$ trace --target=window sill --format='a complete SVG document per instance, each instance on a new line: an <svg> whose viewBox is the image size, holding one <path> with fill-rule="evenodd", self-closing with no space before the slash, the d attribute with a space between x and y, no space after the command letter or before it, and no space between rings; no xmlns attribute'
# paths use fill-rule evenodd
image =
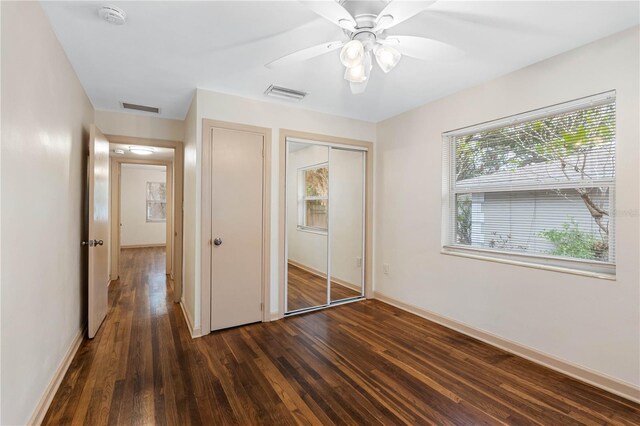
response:
<svg viewBox="0 0 640 426"><path fill-rule="evenodd" d="M304 232L321 235L327 235L327 231L314 228L305 227L301 226L298 226L297 229L299 231Z"/></svg>
<svg viewBox="0 0 640 426"><path fill-rule="evenodd" d="M537 269L564 273L614 281L616 280L616 274L615 265L607 264L602 264L597 262L563 259L540 256L531 256L515 253L497 252L490 250L465 248L454 246L444 246L441 250L441 254L457 256L473 259L489 261Z"/></svg>

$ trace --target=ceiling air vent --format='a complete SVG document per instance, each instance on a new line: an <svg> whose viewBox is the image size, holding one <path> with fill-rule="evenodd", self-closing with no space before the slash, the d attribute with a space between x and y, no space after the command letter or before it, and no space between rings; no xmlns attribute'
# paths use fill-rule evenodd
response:
<svg viewBox="0 0 640 426"><path fill-rule="evenodd" d="M134 104L122 102L122 106L124 109L128 109L154 113L158 114L160 110L156 107L145 106L141 105Z"/></svg>
<svg viewBox="0 0 640 426"><path fill-rule="evenodd" d="M299 101L306 97L307 93L305 92L273 85L270 85L265 92L265 95L277 98L293 101Z"/></svg>

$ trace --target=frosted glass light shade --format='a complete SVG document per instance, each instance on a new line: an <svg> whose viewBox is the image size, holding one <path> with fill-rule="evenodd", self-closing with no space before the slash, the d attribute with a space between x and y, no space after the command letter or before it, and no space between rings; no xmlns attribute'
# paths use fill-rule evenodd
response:
<svg viewBox="0 0 640 426"><path fill-rule="evenodd" d="M382 70L387 73L393 69L399 62L401 58L400 52L394 48L389 46L379 46L375 52L376 61Z"/></svg>
<svg viewBox="0 0 640 426"><path fill-rule="evenodd" d="M361 64L363 60L364 56L364 46L360 41L356 40L352 40L345 44L342 49L340 55L340 59L343 65L348 68L351 68Z"/></svg>
<svg viewBox="0 0 640 426"><path fill-rule="evenodd" d="M371 51L366 51L364 57L360 64L350 68L347 68L345 72L344 78L352 83L361 83L368 80L372 66Z"/></svg>
<svg viewBox="0 0 640 426"><path fill-rule="evenodd" d="M362 63L353 67L345 69L344 78L350 82L359 83L365 81L367 78L364 65Z"/></svg>

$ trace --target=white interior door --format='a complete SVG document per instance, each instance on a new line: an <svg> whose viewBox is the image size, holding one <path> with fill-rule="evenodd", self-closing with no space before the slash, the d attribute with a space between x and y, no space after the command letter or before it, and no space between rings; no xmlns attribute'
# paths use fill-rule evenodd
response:
<svg viewBox="0 0 640 426"><path fill-rule="evenodd" d="M260 134L234 130L213 128L211 138L212 201L211 298L211 329L216 330L261 321L262 317L263 225L263 157L264 138Z"/></svg>
<svg viewBox="0 0 640 426"><path fill-rule="evenodd" d="M88 170L88 239L82 242L88 249L88 337L93 338L96 334L106 315L108 308L108 270L109 212L109 142L95 125L91 125Z"/></svg>

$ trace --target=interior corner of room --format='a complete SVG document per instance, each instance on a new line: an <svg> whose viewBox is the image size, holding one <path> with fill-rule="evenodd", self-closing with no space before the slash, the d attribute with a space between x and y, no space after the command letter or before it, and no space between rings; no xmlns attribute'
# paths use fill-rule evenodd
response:
<svg viewBox="0 0 640 426"><path fill-rule="evenodd" d="M1 2L1 178L0 424L132 423L165 424L275 424L281 422L372 424L640 424L640 3L619 1L538 2L354 1L315 2Z"/></svg>

